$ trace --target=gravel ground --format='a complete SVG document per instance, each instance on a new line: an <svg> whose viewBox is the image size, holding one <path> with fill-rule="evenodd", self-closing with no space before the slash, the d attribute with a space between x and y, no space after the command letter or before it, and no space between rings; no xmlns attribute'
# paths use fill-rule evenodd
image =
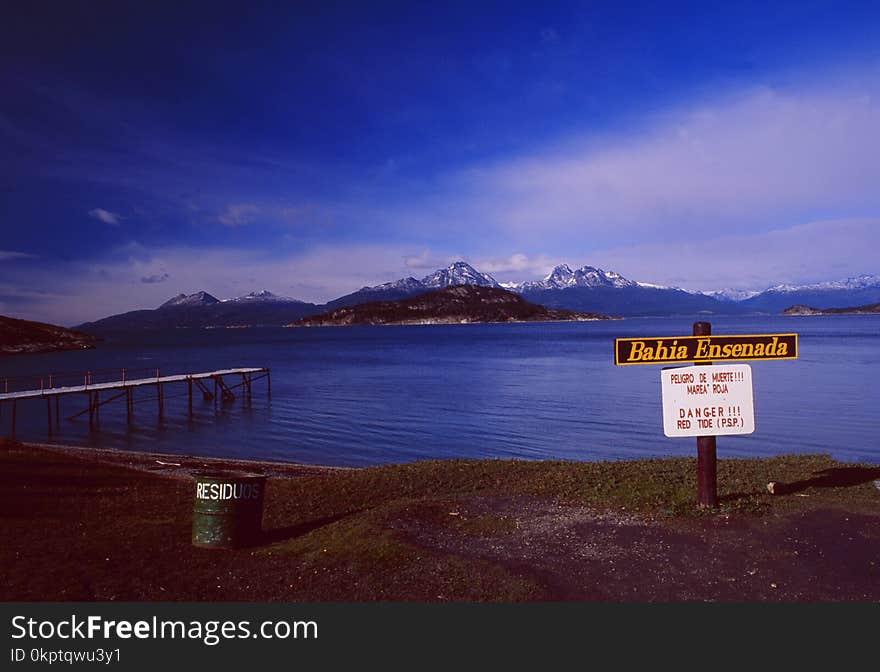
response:
<svg viewBox="0 0 880 672"><path fill-rule="evenodd" d="M684 515L583 506L545 496L474 493L420 498L409 496L334 515L319 513L334 501L333 483L350 483L355 470L34 446L0 442L0 566L3 576L0 600L193 600L300 601L353 600L501 601L522 600L632 601L880 601L880 494L862 475L840 491L861 487L859 504L835 504L825 490L792 493L792 506L757 514L742 512ZM203 468L255 471L269 476L262 546L228 551L196 549L191 546L192 472ZM305 492L321 501L308 509Z"/></svg>

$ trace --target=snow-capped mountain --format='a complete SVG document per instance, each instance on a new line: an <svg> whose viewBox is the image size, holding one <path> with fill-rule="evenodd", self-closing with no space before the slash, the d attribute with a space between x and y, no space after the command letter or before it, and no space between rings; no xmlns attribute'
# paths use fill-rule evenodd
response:
<svg viewBox="0 0 880 672"><path fill-rule="evenodd" d="M798 285L785 284L777 285L746 299L739 301L738 305L750 311L778 313L795 304L800 304L820 309L841 308L865 305L880 302L880 275L871 275L866 274L835 281Z"/></svg>
<svg viewBox="0 0 880 672"><path fill-rule="evenodd" d="M330 301L325 305L330 309L377 301L396 301L432 290L454 285L472 285L490 287L500 287L493 277L478 271L464 261L458 261L445 268L439 269L420 280L412 277L403 278L396 281L373 286L366 286L355 292Z"/></svg>
<svg viewBox="0 0 880 672"><path fill-rule="evenodd" d="M507 286L521 294L529 301L551 307L582 311L589 311L612 315L659 315L733 312L734 308L711 297L693 293L677 288L629 280L618 273L586 265L575 270L565 263L557 266L542 280Z"/></svg>
<svg viewBox="0 0 880 672"><path fill-rule="evenodd" d="M723 300L738 302L748 300L761 295L779 294L791 294L801 292L828 292L869 290L880 287L880 275L865 274L839 280L808 284L779 284L760 291L729 288L701 292L702 294Z"/></svg>
<svg viewBox="0 0 880 672"><path fill-rule="evenodd" d="M456 285L470 285L490 287L500 287L493 277L478 271L464 261L458 261L445 268L440 269L422 279L421 284L428 289L436 289Z"/></svg>
<svg viewBox="0 0 880 672"><path fill-rule="evenodd" d="M328 302L327 308L331 309L376 301L397 301L434 289L455 285L473 285L499 288L519 293L530 301L556 308L621 315L715 312L733 312L734 308L711 297L690 293L680 289L632 281L615 272L586 265L574 270L567 264L559 264L543 280L526 282L507 282L500 284L491 276L481 272L463 261L458 261L445 268L440 269L420 280L411 277L370 287L364 287L353 293Z"/></svg>
<svg viewBox="0 0 880 672"><path fill-rule="evenodd" d="M803 291L822 291L859 290L868 289L880 286L880 275L863 274L858 276L848 278L841 280L809 284L799 285L781 284L768 288L764 293L787 293Z"/></svg>
<svg viewBox="0 0 880 672"><path fill-rule="evenodd" d="M822 309L862 306L880 302L880 275L862 275L837 281L800 285L777 285L761 292L731 289L702 292L689 292L679 288L629 280L618 273L584 265L574 271L568 264L559 264L541 281L499 283L491 276L479 271L464 261L458 261L419 280L411 277L367 287L320 305L278 296L266 290L223 301L203 291L175 296L155 310L138 310L110 317L78 327L94 332L157 328L275 325L289 324L297 319L342 307L380 301L397 301L430 291L455 285L471 285L503 289L520 294L528 301L548 307L619 316L779 313L795 303Z"/></svg>
<svg viewBox="0 0 880 672"><path fill-rule="evenodd" d="M148 329L223 327L242 326L280 326L315 312L316 305L292 299L277 297L269 292L257 292L235 299L222 301L203 291L191 295L179 294L154 310L135 310L80 325L81 329L93 333L101 333L117 331L135 331Z"/></svg>
<svg viewBox="0 0 880 672"><path fill-rule="evenodd" d="M162 304L159 308L179 307L188 306L197 306L212 305L221 302L217 298L204 291L200 291L193 294L188 295L181 293Z"/></svg>
<svg viewBox="0 0 880 672"><path fill-rule="evenodd" d="M246 295L226 300L225 302L267 302L290 303L303 303L302 301L289 297L285 297L277 295L267 290L263 290L258 292L252 292Z"/></svg>
<svg viewBox="0 0 880 672"><path fill-rule="evenodd" d="M576 270L572 270L566 263L557 266L543 280L514 284L509 287L514 291L524 292L529 291L556 290L577 287L609 287L620 288L637 286L637 284L612 271L606 271L586 265Z"/></svg>
<svg viewBox="0 0 880 672"><path fill-rule="evenodd" d="M345 306L349 306L378 301L394 301L410 297L428 291L422 282L412 277L408 277L374 286L365 286L354 292L330 301L324 306L328 309L333 309Z"/></svg>
<svg viewBox="0 0 880 672"><path fill-rule="evenodd" d="M379 285L362 287L360 291L372 291L379 292L395 290L406 291L415 291L423 289L424 285L422 282L412 277L408 277L391 282L384 283Z"/></svg>
<svg viewBox="0 0 880 672"><path fill-rule="evenodd" d="M730 288L723 288L725 289L700 292L704 295L709 296L722 301L737 302L751 298L759 294L760 292L752 290L746 290Z"/></svg>

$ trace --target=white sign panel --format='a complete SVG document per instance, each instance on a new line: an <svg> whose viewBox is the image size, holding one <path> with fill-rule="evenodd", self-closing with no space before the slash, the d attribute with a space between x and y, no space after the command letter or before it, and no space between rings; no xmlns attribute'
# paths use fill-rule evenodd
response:
<svg viewBox="0 0 880 672"><path fill-rule="evenodd" d="M753 433L755 428L751 368L748 364L697 366L666 369L661 371L664 434L669 437L735 435Z"/></svg>

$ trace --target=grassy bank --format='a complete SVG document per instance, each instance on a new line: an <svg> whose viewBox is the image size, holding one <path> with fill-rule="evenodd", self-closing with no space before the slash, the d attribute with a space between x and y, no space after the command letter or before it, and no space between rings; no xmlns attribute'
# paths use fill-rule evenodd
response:
<svg viewBox="0 0 880 672"><path fill-rule="evenodd" d="M719 461L720 509L706 513L694 507L696 463L692 458L592 463L446 460L352 470L303 470L269 479L260 546L229 551L195 549L190 546L192 483L178 472L173 479L88 458L7 442L0 447L0 504L4 511L0 562L9 579L3 599L371 600L714 599L880 599L880 568L875 563L880 536L880 467L838 463L823 455ZM767 482L783 483L782 494L770 495Z"/></svg>

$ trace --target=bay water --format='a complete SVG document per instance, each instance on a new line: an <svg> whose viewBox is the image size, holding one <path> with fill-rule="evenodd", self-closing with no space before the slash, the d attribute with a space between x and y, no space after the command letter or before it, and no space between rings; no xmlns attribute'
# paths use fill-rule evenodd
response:
<svg viewBox="0 0 880 672"><path fill-rule="evenodd" d="M38 386L21 376L41 376L73 385L88 370L101 380L119 379L118 371L159 371L163 375L240 367L271 367L271 399L264 380L254 383L250 404L242 398L216 406L196 393L193 419L188 416L185 384L166 384L164 418L159 420L155 388L137 391L133 426L126 423L124 398L101 407L99 428L89 429L88 415L66 419L88 407L84 393L61 398L61 428L48 434L45 401L18 402L17 439L139 451L337 465L362 466L438 458L493 458L611 460L695 454L695 438L665 438L662 431L660 366L613 366L614 338L689 335L694 317L669 317L596 322L316 328L182 329L109 336L93 350L0 357L0 382L9 377L11 389ZM827 453L840 460L880 463L877 428L880 409L880 316L710 317L714 334L799 333L799 360L752 362L756 431L749 436L718 437L718 457L768 456L789 453ZM3 403L0 433L10 435L11 404Z"/></svg>

